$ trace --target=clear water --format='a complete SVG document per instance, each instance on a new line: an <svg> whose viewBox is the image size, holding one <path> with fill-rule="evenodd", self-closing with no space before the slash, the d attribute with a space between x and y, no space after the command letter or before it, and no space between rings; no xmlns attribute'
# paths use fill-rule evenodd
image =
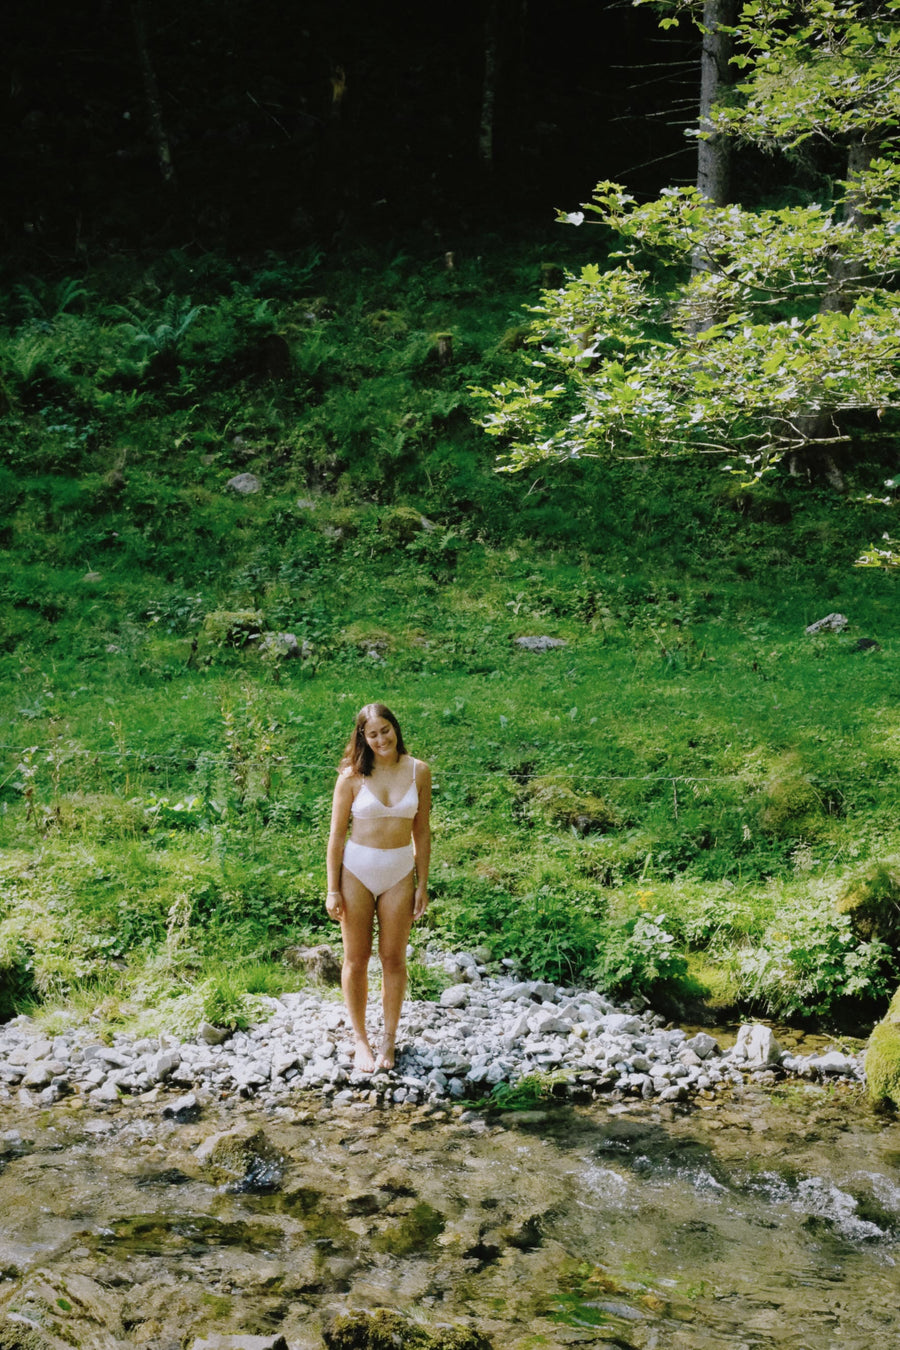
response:
<svg viewBox="0 0 900 1350"><path fill-rule="evenodd" d="M0 1145L0 1309L20 1328L29 1324L76 1345L173 1347L214 1332L282 1332L292 1347L321 1347L321 1329L337 1311L389 1306L427 1324L477 1326L498 1349L581 1344L652 1350L886 1350L900 1343L900 1124L871 1113L856 1093L801 1084L771 1094L749 1090L736 1099L703 1102L682 1115L656 1106L557 1108L542 1117L460 1120L299 1104L289 1117L275 1118L238 1106L211 1108L192 1126L163 1121L155 1108L127 1107L105 1116L59 1107L36 1122L7 1112L0 1128L22 1133ZM226 1185L199 1166L192 1151L205 1136L235 1124L236 1115L263 1128L281 1160L241 1185Z"/></svg>

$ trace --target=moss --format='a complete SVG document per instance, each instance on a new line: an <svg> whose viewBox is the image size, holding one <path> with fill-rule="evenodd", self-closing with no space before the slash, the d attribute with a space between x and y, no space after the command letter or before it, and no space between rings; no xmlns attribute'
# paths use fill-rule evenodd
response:
<svg viewBox="0 0 900 1350"><path fill-rule="evenodd" d="M264 616L258 611L245 610L239 611L221 611L212 612L206 615L203 625L203 636L216 646L242 647L252 638L258 637L264 629Z"/></svg>
<svg viewBox="0 0 900 1350"><path fill-rule="evenodd" d="M814 838L820 833L824 822L824 813L821 798L807 777L793 775L773 778L765 785L759 825L765 833L784 839Z"/></svg>
<svg viewBox="0 0 900 1350"><path fill-rule="evenodd" d="M892 944L900 943L900 873L883 863L876 863L850 882L838 900L838 912L850 915L854 932L863 941L879 940Z"/></svg>
<svg viewBox="0 0 900 1350"><path fill-rule="evenodd" d="M560 779L548 776L532 780L529 785L530 812L552 824L576 829L580 834L603 833L616 828L621 823L614 809L603 799L592 794L579 793L571 785Z"/></svg>
<svg viewBox="0 0 900 1350"><path fill-rule="evenodd" d="M324 1341L329 1350L490 1350L490 1341L474 1330L442 1327L433 1331L414 1323L387 1309L375 1309L371 1312L340 1315L324 1333Z"/></svg>
<svg viewBox="0 0 900 1350"><path fill-rule="evenodd" d="M421 513L413 508L404 506L397 506L383 513L379 523L380 532L392 546L399 547L411 543L428 525Z"/></svg>
<svg viewBox="0 0 900 1350"><path fill-rule="evenodd" d="M868 1093L873 1102L877 1104L889 1102L900 1109L900 987L893 996L886 1015L874 1029L870 1037L865 1059Z"/></svg>

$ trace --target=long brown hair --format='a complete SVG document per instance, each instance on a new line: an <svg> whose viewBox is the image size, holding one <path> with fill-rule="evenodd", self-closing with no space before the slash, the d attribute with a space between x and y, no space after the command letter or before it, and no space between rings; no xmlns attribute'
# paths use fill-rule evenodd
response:
<svg viewBox="0 0 900 1350"><path fill-rule="evenodd" d="M340 768L350 768L353 773L363 776L370 776L374 765L374 755L365 738L365 726L369 720L382 719L389 721L396 734L398 758L407 753L399 723L392 711L384 703L374 702L364 706L357 715L353 732L345 748L341 761Z"/></svg>

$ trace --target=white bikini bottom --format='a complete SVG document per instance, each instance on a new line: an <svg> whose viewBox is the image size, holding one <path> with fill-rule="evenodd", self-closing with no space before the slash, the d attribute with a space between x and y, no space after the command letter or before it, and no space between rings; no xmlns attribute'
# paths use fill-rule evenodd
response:
<svg viewBox="0 0 900 1350"><path fill-rule="evenodd" d="M361 845L349 839L344 846L343 867L356 878L376 897L389 890L413 871L415 858L413 844L398 848L384 849Z"/></svg>

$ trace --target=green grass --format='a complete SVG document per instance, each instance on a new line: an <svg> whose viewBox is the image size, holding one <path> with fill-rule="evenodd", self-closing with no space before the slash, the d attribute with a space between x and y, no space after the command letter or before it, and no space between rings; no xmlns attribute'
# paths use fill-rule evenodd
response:
<svg viewBox="0 0 900 1350"><path fill-rule="evenodd" d="M212 282L171 366L138 368L112 320L112 295L41 337L41 361L24 368L22 327L3 339L17 359L1 419L10 450L0 473L0 1007L104 1005L180 1026L209 1014L240 1019L248 997L279 988L281 950L297 941L335 939L323 912L324 852L335 766L358 706L381 697L398 711L413 750L434 766L435 857L427 932L445 944L482 945L536 976L600 982L622 994L681 983L778 1011L837 1010L847 993L881 998L898 975L897 954L872 948L838 920L836 900L863 867L899 857L895 577L851 568L862 545L887 527L885 507L853 504L786 477L740 495L705 465L572 465L533 483L495 476L483 437L468 419L468 384L489 380L515 359L503 337L532 291L536 258L490 259L453 278L411 261L301 277L307 293L280 300L258 273L217 297ZM207 615L257 610L270 631L291 631L308 646L304 662L267 661ZM268 332L285 338L295 374L287 381L259 373L255 344ZM805 625L834 609L851 617L847 635L805 636ZM428 334L453 330L458 364L439 369ZM517 649L514 637L558 635L568 646L539 655ZM263 492L239 498L224 485L245 468L261 476ZM874 455L853 470L860 494L884 472ZM877 637L881 650L855 652L858 637Z"/></svg>

